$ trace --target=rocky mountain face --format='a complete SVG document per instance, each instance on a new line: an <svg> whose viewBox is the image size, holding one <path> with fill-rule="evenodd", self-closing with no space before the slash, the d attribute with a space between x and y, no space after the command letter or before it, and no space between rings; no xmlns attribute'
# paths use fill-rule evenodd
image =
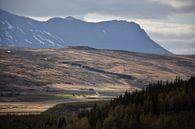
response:
<svg viewBox="0 0 195 129"><path fill-rule="evenodd" d="M37 21L23 16L19 16L0 10L0 46L13 46L17 47L38 48L61 48L69 46L88 46L96 48L105 49L125 50L129 51L146 53L163 54L171 54L170 52L160 46L150 38L142 28L137 24L133 22L129 22L120 20L116 20L93 23L83 21L72 17L60 18L52 18L47 21L43 22Z"/></svg>

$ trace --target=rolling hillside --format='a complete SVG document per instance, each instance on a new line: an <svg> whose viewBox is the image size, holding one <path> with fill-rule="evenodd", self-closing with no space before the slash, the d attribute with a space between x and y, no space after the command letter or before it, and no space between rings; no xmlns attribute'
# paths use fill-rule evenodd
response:
<svg viewBox="0 0 195 129"><path fill-rule="evenodd" d="M195 56L163 56L151 54L134 53L132 52L101 49L96 49L88 47L81 47L71 47L59 49L41 49L7 48L0 48L0 80L1 96L0 100L3 102L15 102L19 101L21 102L25 101L30 102L40 102L48 100L61 100L65 101L74 100L80 98L97 98L101 97L104 99L118 95L127 90L132 91L142 88L150 82L154 82L158 80L169 81L173 80L177 76L181 76L181 78L186 79L195 74Z"/></svg>

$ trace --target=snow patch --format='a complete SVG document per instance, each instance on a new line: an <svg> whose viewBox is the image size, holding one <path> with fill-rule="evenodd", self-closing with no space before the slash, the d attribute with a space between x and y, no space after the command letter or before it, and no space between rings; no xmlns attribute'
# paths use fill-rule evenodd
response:
<svg viewBox="0 0 195 129"><path fill-rule="evenodd" d="M55 35L54 37L50 32L43 31L45 34L53 38L54 39L56 39Z"/></svg>
<svg viewBox="0 0 195 129"><path fill-rule="evenodd" d="M32 37L40 43L44 45L45 43L38 38L38 36L34 36Z"/></svg>
<svg viewBox="0 0 195 129"><path fill-rule="evenodd" d="M28 42L26 43L32 44L32 42L26 39L25 38L25 42Z"/></svg>
<svg viewBox="0 0 195 129"><path fill-rule="evenodd" d="M54 42L49 39L44 39L54 46L56 44Z"/></svg>
<svg viewBox="0 0 195 129"><path fill-rule="evenodd" d="M26 22L30 25L31 25L33 24L29 21Z"/></svg>
<svg viewBox="0 0 195 129"><path fill-rule="evenodd" d="M14 25L13 27L6 19L5 22L8 26L8 29L14 29Z"/></svg>
<svg viewBox="0 0 195 129"><path fill-rule="evenodd" d="M48 35L51 35L51 33L46 31L42 31Z"/></svg>
<svg viewBox="0 0 195 129"><path fill-rule="evenodd" d="M63 47L63 45L57 44L58 47Z"/></svg>
<svg viewBox="0 0 195 129"><path fill-rule="evenodd" d="M41 39L48 42L54 46L56 44L54 42L47 38L40 36L42 35L36 35L40 38L38 39Z"/></svg>
<svg viewBox="0 0 195 129"><path fill-rule="evenodd" d="M39 40L46 41L47 42L53 46L58 45L54 42L58 41L56 42L60 43L64 43L63 39L60 38L60 37L52 35L50 32L39 30L35 29L35 30L30 29L31 32L35 34L36 34L36 36Z"/></svg>
<svg viewBox="0 0 195 129"><path fill-rule="evenodd" d="M13 38L11 34L7 31L6 30L5 35L8 39L9 40L13 40Z"/></svg>
<svg viewBox="0 0 195 129"><path fill-rule="evenodd" d="M44 33L40 30L33 30L34 32L38 32L43 34Z"/></svg>
<svg viewBox="0 0 195 129"><path fill-rule="evenodd" d="M1 22L4 26L5 23L2 21Z"/></svg>
<svg viewBox="0 0 195 129"><path fill-rule="evenodd" d="M60 38L60 37L52 35L50 32L43 31L44 33L56 40L61 43L64 43L63 39Z"/></svg>
<svg viewBox="0 0 195 129"><path fill-rule="evenodd" d="M24 34L26 33L21 29L21 28L17 26L16 28L21 32Z"/></svg>
<svg viewBox="0 0 195 129"><path fill-rule="evenodd" d="M30 31L37 33L35 34L39 33L45 35L45 32L40 30L35 29L35 30L30 29L32 30Z"/></svg>
<svg viewBox="0 0 195 129"><path fill-rule="evenodd" d="M102 31L105 35L107 33L106 30L102 30Z"/></svg>
<svg viewBox="0 0 195 129"><path fill-rule="evenodd" d="M55 37L59 40L57 41L61 41L61 43L65 43L65 41L61 38L58 36Z"/></svg>

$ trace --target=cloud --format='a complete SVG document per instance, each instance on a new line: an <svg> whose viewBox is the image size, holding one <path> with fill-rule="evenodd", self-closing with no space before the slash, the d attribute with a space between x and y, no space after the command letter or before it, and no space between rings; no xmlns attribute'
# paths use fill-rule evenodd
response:
<svg viewBox="0 0 195 129"><path fill-rule="evenodd" d="M193 54L194 56L195 52L195 48L179 48L177 49L176 49L171 50L175 53L181 54L184 55L182 54L187 55Z"/></svg>
<svg viewBox="0 0 195 129"><path fill-rule="evenodd" d="M195 25L183 24L174 23L156 22L148 20L137 19L135 21L142 25L145 30L152 35L155 39L164 40L191 40L195 41Z"/></svg>
<svg viewBox="0 0 195 129"><path fill-rule="evenodd" d="M195 7L195 1L193 0L146 0L149 2L157 2L169 5L173 7L173 8L180 9L188 8L192 9L192 7Z"/></svg>
<svg viewBox="0 0 195 129"><path fill-rule="evenodd" d="M146 30L150 37L162 46L172 52L176 54L195 54L195 25L183 24L173 23L159 22L149 21L151 20L136 19L138 20L134 20L138 23Z"/></svg>
<svg viewBox="0 0 195 129"><path fill-rule="evenodd" d="M161 45L162 46L166 48L170 51L176 54L191 54L195 55L195 42L193 41L159 41L159 42Z"/></svg>
<svg viewBox="0 0 195 129"><path fill-rule="evenodd" d="M194 0L139 0L86 0L56 0L58 1L50 0L0 0L0 8L19 14L25 15L33 17L47 17L56 16L79 15L85 15L90 13L94 13L106 15L111 15L129 17L139 18L156 19L160 19L165 18L171 15L179 13L190 13L195 11Z"/></svg>

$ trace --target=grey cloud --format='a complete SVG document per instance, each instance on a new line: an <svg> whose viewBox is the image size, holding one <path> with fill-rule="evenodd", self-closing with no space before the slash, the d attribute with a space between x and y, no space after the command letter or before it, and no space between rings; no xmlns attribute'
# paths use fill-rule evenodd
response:
<svg viewBox="0 0 195 129"><path fill-rule="evenodd" d="M148 0L94 0L70 0L72 1L66 0L33 0L0 0L0 8L3 9L19 14L29 16L38 17L45 16L49 17L56 16L79 15L85 15L91 13L97 13L107 15L123 16L127 17L142 18L164 18L172 14L177 13L186 13L194 11L195 8L190 7L180 8L175 8L168 4L163 4L159 2L148 2Z"/></svg>
<svg viewBox="0 0 195 129"><path fill-rule="evenodd" d="M152 39L155 39L155 41L168 50L176 54L195 54L195 35L193 33L188 35L188 34L183 35L181 34L177 34L171 33L173 34L167 34L155 32L149 32L151 36Z"/></svg>
<svg viewBox="0 0 195 129"><path fill-rule="evenodd" d="M195 34L193 33L189 34L189 33L184 34L186 33L168 33L170 34L166 33L153 32L149 32L152 36L154 38L160 40L165 40L174 41L172 40L186 41L193 40L195 43Z"/></svg>
<svg viewBox="0 0 195 129"><path fill-rule="evenodd" d="M183 13L194 12L195 10L195 0L171 0L169 1L173 1L173 5L175 3L176 5L177 2L181 4L180 5L179 7L175 7L174 10L175 12L179 13Z"/></svg>
<svg viewBox="0 0 195 129"><path fill-rule="evenodd" d="M177 40L179 41L158 41L159 44L170 51L176 54L193 54L194 56L195 52L195 41L183 41Z"/></svg>

